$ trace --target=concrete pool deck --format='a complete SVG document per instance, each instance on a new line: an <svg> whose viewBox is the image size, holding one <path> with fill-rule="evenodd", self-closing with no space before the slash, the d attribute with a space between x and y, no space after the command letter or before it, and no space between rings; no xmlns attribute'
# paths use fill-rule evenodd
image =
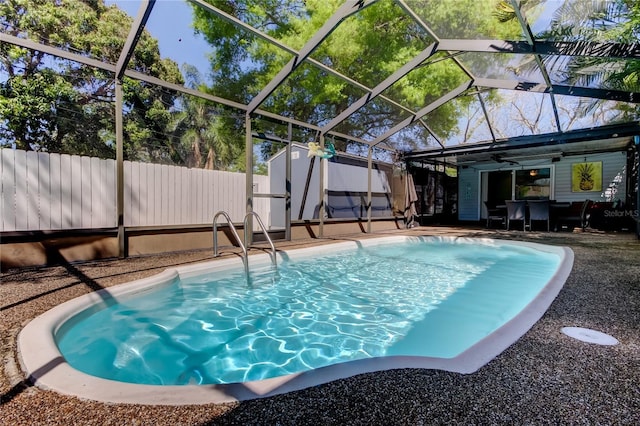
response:
<svg viewBox="0 0 640 426"><path fill-rule="evenodd" d="M529 295L523 308L512 317L507 315L512 304L519 301L508 296L526 297L526 286L517 287L521 290L515 293L501 290L495 300L484 301L502 313L491 318L486 326L479 325L483 317L475 305L482 302L480 293L467 300L465 309L457 314L466 319L447 332L440 345L450 344L457 334L475 334L479 328L488 334L473 338L474 343L459 348L454 357L436 357L437 351L428 345L422 346L425 340L438 340L437 334L424 331L421 327L428 328L428 318L436 314L439 329L455 320L440 312L455 312L454 305L425 314L425 322L415 321L413 326L420 342L405 343L411 339L405 334L400 345L421 345L421 351L386 344L387 355L335 363L302 372L296 372L267 379L227 384L179 385L149 385L102 379L77 370L64 361L54 335L93 312L109 308L112 304L127 303L128 299L169 286L177 280L194 279L206 275L212 277L226 270L242 270L240 259L231 257L168 269L159 274L85 295L59 305L34 319L18 335L18 350L20 363L26 374L30 375L38 387L101 402L172 405L219 403L240 401L286 393L369 372L403 368L418 368L437 369L468 374L476 371L516 341L539 320L560 291L573 266L573 252L568 248L527 242L457 237L412 237L395 235L282 251L278 253L278 265L286 258L295 263L311 259L315 262L341 251L346 252L362 247L371 249L421 242L421 246L447 245L467 248L465 254L471 250L490 253L499 247L509 252L527 249L530 256L552 255L556 262L552 276L529 284L537 290ZM268 254L262 253L250 257L251 268L263 268L272 264ZM487 284L483 290L495 297L497 289L488 283L490 274L476 271L478 278ZM183 306L172 309L163 309L162 316L180 316ZM446 299L438 302L445 306L449 300L459 299L464 291L451 293ZM118 353L145 351L125 343ZM524 263L514 274L537 273ZM450 287L452 278L444 273L446 265L442 264L437 268ZM188 374L189 370L176 363L172 374ZM108 359L103 374L112 374L113 359ZM171 339L174 344L181 342L192 348L180 335ZM212 376L225 371L208 371L205 365L201 369ZM427 274L428 264L422 264L421 275ZM86 339L101 338L93 332ZM262 358L257 347L253 357ZM233 341L228 341L229 351L233 351ZM266 359L273 359L276 354L265 354ZM476 314L466 318L467 311L472 311ZM516 286L523 283L519 280L510 283ZM163 372L150 367L154 374ZM456 261L456 257L448 257L450 262ZM96 353L89 360L96 362ZM332 299L331 305L334 309L336 300ZM496 257L495 263L505 262ZM397 271L386 270L393 276ZM323 302L318 298L312 305ZM284 281L276 285L288 286ZM51 370L45 366L56 364ZM363 335L361 342L370 337ZM277 331L272 329L267 335Z"/></svg>
<svg viewBox="0 0 640 426"><path fill-rule="evenodd" d="M413 235L457 235L524 240L571 247L575 254L574 268L560 294L540 321L518 341L495 359L475 373L466 375L435 370L403 369L369 373L274 397L237 403L177 407L98 403L43 390L26 381L17 360L15 338L28 321L56 305L86 293L157 273L170 266L210 260L211 252L194 252L42 268L7 271L1 275L0 296L3 366L0 385L1 400L0 421L4 424L123 424L288 424L325 423L344 424L487 423L602 423L635 424L640 420L640 271L640 243L633 234L569 233L533 233L424 227L398 233ZM621 342L618 346L600 346L575 340L560 332L566 326L586 327L610 334ZM299 242L277 244L278 248L301 246Z"/></svg>

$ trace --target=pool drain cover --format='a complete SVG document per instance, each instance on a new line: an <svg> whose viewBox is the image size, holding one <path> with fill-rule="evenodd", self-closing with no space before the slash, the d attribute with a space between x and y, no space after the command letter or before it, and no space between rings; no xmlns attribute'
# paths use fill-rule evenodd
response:
<svg viewBox="0 0 640 426"><path fill-rule="evenodd" d="M607 334L594 330L585 328L577 327L564 327L560 330L566 335L584 342L597 344L602 345L616 345L620 342L613 337Z"/></svg>

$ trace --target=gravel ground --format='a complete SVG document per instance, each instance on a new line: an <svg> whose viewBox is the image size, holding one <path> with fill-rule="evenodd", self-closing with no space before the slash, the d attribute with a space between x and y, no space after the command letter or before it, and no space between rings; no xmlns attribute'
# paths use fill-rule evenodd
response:
<svg viewBox="0 0 640 426"><path fill-rule="evenodd" d="M434 370L402 369L360 375L284 395L232 404L180 406L143 406L131 404L107 404L84 400L40 389L26 380L17 360L16 339L20 330L29 320L62 302L92 291L155 274L170 266L210 259L210 252L194 252L66 265L57 267L10 270L0 275L0 329L3 366L0 370L0 425L272 425L340 424L359 425L486 424L640 424L640 243L633 234L573 233L531 233L424 227L404 232L413 235L463 235L526 240L571 247L575 254L574 268L562 291L541 320L517 342L476 373L465 375ZM612 335L621 342L615 346L600 346L571 339L559 331L564 326L588 327ZM278 249L295 244L278 244Z"/></svg>

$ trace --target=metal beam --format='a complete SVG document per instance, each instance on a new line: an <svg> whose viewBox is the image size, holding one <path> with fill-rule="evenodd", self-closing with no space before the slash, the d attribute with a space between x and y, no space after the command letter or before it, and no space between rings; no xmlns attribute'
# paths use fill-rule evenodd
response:
<svg viewBox="0 0 640 426"><path fill-rule="evenodd" d="M254 97L248 105L247 115L253 113L264 101L268 96L272 94L283 81L296 70L309 55L332 33L343 20L364 8L372 4L377 0L366 1L362 0L355 1L349 0L342 5L323 25L303 47L296 56L289 61L278 73L262 90L259 94Z"/></svg>
<svg viewBox="0 0 640 426"><path fill-rule="evenodd" d="M182 93L188 94L194 96L246 112L247 106L243 104L233 101L188 88L179 84L171 83L165 81L127 68L125 75L132 78ZM267 111L259 109L254 114L284 123L290 123L296 126L318 131L322 129L318 126ZM351 141L367 145L371 142L360 138L332 131L326 133L328 134Z"/></svg>
<svg viewBox="0 0 640 426"><path fill-rule="evenodd" d="M369 146L373 143L372 142L356 137L342 133L334 131L330 131L325 134L325 136L329 135L335 137ZM391 150L391 151L395 151L396 150L390 147L387 149L388 148L379 147L382 149Z"/></svg>
<svg viewBox="0 0 640 426"><path fill-rule="evenodd" d="M478 87L484 87L497 89L516 90L526 91L538 93L547 93L550 88L543 83L500 79L482 78L478 78L473 82L473 86Z"/></svg>
<svg viewBox="0 0 640 426"><path fill-rule="evenodd" d="M253 189L253 149L252 126L250 114L246 114L245 119L245 178L246 200L246 214L253 212L253 202L254 198ZM247 247L253 243L253 220L245 221L246 227L243 229L245 242Z"/></svg>
<svg viewBox="0 0 640 426"><path fill-rule="evenodd" d="M437 42L439 43L440 39L422 19L414 12L412 8L405 3L404 0L396 0L399 6L419 25ZM475 78L473 74L467 69L465 65L460 62L458 58L452 56L451 58L462 70L469 78L473 80ZM438 49L441 50L448 50L446 49Z"/></svg>
<svg viewBox="0 0 640 426"><path fill-rule="evenodd" d="M396 2L406 13L428 33L430 37L439 42L440 38L431 29L415 12L411 7L406 4L404 0L396 0Z"/></svg>
<svg viewBox="0 0 640 426"><path fill-rule="evenodd" d="M526 41L484 40L441 39L436 50L441 51L456 51L486 53L504 53L572 56L585 56L616 59L640 59L640 43L634 43L628 44L584 41L575 42L563 41L540 41L534 39L532 44Z"/></svg>
<svg viewBox="0 0 640 426"><path fill-rule="evenodd" d="M325 187L325 168L327 164L327 159L320 158L319 165L319 185L318 189L319 193L319 229L318 236L322 239L324 236L324 223L326 212L327 204L326 206ZM320 149L323 150L325 145L325 137L322 133L319 136L319 141Z"/></svg>
<svg viewBox="0 0 640 426"><path fill-rule="evenodd" d="M172 90L182 93L191 95L217 103L223 105L235 108L241 111L246 111L246 105L202 92L188 88L182 85L168 82L152 76L130 69L126 69L124 75L134 79L142 81ZM284 119L287 117L281 117Z"/></svg>
<svg viewBox="0 0 640 426"><path fill-rule="evenodd" d="M415 116L407 118L382 135L372 141L372 147L387 139L391 136L414 122L425 115L434 110L463 93L471 86L472 82L473 81L469 80L427 106L416 112Z"/></svg>
<svg viewBox="0 0 640 426"><path fill-rule="evenodd" d="M0 42L5 42L32 50L40 51L61 58L66 59L99 69L116 74L116 65L110 64L40 43L32 40L19 38L12 35L0 32ZM131 69L123 68L123 74L131 78L142 81L182 93L187 94L211 101L215 103L234 108L244 112L247 112L247 105L202 92L177 84L168 82L160 79ZM322 127L263 110L257 109L254 113L285 123L290 123L299 127L320 131ZM326 134L366 145L371 143L367 140L337 132L330 131ZM361 89L370 90L366 87L335 72L338 77L343 78L357 84ZM390 101L396 105L408 111L412 111L396 102Z"/></svg>
<svg viewBox="0 0 640 426"><path fill-rule="evenodd" d="M436 141L441 147L442 147L446 146L441 142L441 138L431 129L423 119L418 120L418 121L429 133Z"/></svg>
<svg viewBox="0 0 640 426"><path fill-rule="evenodd" d="M441 40L422 19L420 16L418 16L412 8L406 4L404 0L396 0L397 4L421 27L437 42L439 46ZM451 59L471 80L475 80L475 75L456 57L459 52L453 52L447 49L437 48L438 51L445 51L449 54L447 58L443 59ZM437 142L440 146L444 146L440 139L421 118L419 121L427 130ZM489 122L486 123L491 126Z"/></svg>
<svg viewBox="0 0 640 426"><path fill-rule="evenodd" d="M575 142L612 139L624 137L630 137L634 135L640 134L640 123L628 123L626 124L621 124L597 127L566 132L559 132L536 135L531 135L512 138L502 139L495 143L491 141L449 147L442 149L430 149L412 153L405 155L409 159L425 159L470 153L478 153L517 148L527 148L541 146L550 146Z"/></svg>
<svg viewBox="0 0 640 426"><path fill-rule="evenodd" d="M478 92L477 95L480 104L491 135L492 139L492 140L495 144L496 140L495 133L494 133L492 124L491 123L484 101L482 98L481 93Z"/></svg>
<svg viewBox="0 0 640 426"><path fill-rule="evenodd" d="M372 164L373 146L370 146L368 150L367 161L367 233L371 234L372 230L372 223L371 219L372 209Z"/></svg>
<svg viewBox="0 0 640 426"><path fill-rule="evenodd" d="M288 123L288 130L287 141L285 149L285 241L291 241L291 206L292 184L292 153L293 131L291 123Z"/></svg>
<svg viewBox="0 0 640 426"><path fill-rule="evenodd" d="M554 84L552 87L553 93L557 95L562 95L584 97L615 101L625 102L637 104L640 104L640 92L629 92L616 90L600 89L586 88L582 87L558 85Z"/></svg>
<svg viewBox="0 0 640 426"><path fill-rule="evenodd" d="M550 99L552 108L553 111L556 124L556 127L558 131L563 131L559 116L558 110L553 90L550 95ZM539 61L542 68L542 63L538 57L537 56L537 61ZM552 91L554 86L552 84Z"/></svg>
<svg viewBox="0 0 640 426"><path fill-rule="evenodd" d="M522 41L488 40L476 40L454 39L442 39L438 45L438 50L447 51L475 52L480 53L505 53L528 54L534 53L532 47L528 42Z"/></svg>
<svg viewBox="0 0 640 426"><path fill-rule="evenodd" d="M122 78L130 60L133 55L135 47L144 29L146 23L152 10L156 0L142 0L138 12L137 16L133 23L116 65L116 79L119 80Z"/></svg>
<svg viewBox="0 0 640 426"><path fill-rule="evenodd" d="M562 95L593 98L598 99L627 102L636 104L640 103L640 92L629 92L614 90L589 88L572 86L558 85L554 84L548 88L544 83L528 82L523 82L511 80L491 79L480 78L473 82L473 86L498 89L513 90L540 93L548 93L552 92L557 95Z"/></svg>
<svg viewBox="0 0 640 426"><path fill-rule="evenodd" d="M520 7L519 0L510 0L517 18L522 28L528 43L533 47L534 46L535 38L531 29L524 16ZM534 56L536 63L548 87L552 89L552 83L545 65L542 60L540 55L536 53ZM556 124L558 131L562 131L561 123L553 94L553 89L550 92L550 98Z"/></svg>
<svg viewBox="0 0 640 426"><path fill-rule="evenodd" d="M298 55L298 51L290 47L276 39L244 22L220 9L210 4L203 0L188 0L188 1L213 13L219 17L227 21L237 27L241 28L246 31L261 38L266 41L293 55Z"/></svg>
<svg viewBox="0 0 640 426"><path fill-rule="evenodd" d="M219 17L248 32L295 56L299 56L299 51L290 47L276 39L264 33L217 8L202 0L187 0L213 13ZM323 63L308 56L304 61L315 66L328 74L336 77L366 92L370 92L372 89L361 83L348 77ZM413 112L411 109L381 94L380 98L403 110L412 114Z"/></svg>
<svg viewBox="0 0 640 426"><path fill-rule="evenodd" d="M19 38L12 35L0 32L0 43L7 43L22 47L27 49L39 51L44 53L64 59L70 60L89 66L110 72L115 73L116 66L91 58L66 51L56 47L50 46L28 39Z"/></svg>
<svg viewBox="0 0 640 426"><path fill-rule="evenodd" d="M117 235L119 258L124 258L128 256L127 249L124 222L125 201L124 192L125 183L124 178L124 142L123 119L123 93L122 82L116 79L115 88L115 106L114 104L116 147L116 196L117 226L118 230Z"/></svg>
<svg viewBox="0 0 640 426"><path fill-rule="evenodd" d="M429 46L410 61L406 63L374 88L367 94L351 104L349 107L333 119L326 125L322 127L322 133L325 133L333 128L346 119L370 101L374 99L384 91L410 72L432 55L436 47L435 43Z"/></svg>

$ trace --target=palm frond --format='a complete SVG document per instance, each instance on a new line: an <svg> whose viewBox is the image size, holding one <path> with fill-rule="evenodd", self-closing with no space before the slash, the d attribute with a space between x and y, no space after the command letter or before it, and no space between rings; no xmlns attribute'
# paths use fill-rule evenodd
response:
<svg viewBox="0 0 640 426"><path fill-rule="evenodd" d="M493 15L500 23L505 23L510 21L516 18L515 10L510 2L503 0L498 3L495 8Z"/></svg>

